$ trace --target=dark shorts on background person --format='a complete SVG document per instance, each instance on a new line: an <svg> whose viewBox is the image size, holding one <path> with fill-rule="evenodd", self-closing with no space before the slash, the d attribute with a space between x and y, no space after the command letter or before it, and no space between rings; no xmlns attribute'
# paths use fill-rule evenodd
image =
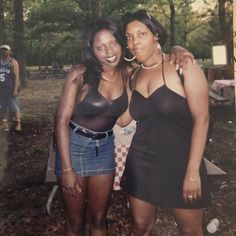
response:
<svg viewBox="0 0 236 236"><path fill-rule="evenodd" d="M2 113L13 112L20 112L19 104L19 100L18 97L12 97L10 98L0 98L0 108Z"/></svg>
<svg viewBox="0 0 236 236"><path fill-rule="evenodd" d="M10 99L9 108L9 112L20 112L19 104L19 100L18 97L13 97Z"/></svg>
<svg viewBox="0 0 236 236"><path fill-rule="evenodd" d="M97 140L82 135L75 132L71 128L70 133L70 143L71 159L72 167L75 173L79 176L90 176L106 174L115 174L115 167L114 144L114 136L113 134L105 138ZM60 176L62 172L61 167L60 155L57 151L56 153L55 172L56 176ZM97 151L95 150L97 145Z"/></svg>

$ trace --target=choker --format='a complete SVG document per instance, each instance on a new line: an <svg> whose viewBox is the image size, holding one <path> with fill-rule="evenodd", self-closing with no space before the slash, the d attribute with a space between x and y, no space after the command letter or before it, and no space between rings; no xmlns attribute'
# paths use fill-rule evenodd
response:
<svg viewBox="0 0 236 236"><path fill-rule="evenodd" d="M144 66L142 63L141 66L142 68L148 70L148 69L152 69L160 65L162 62L165 56L164 52L163 54L162 52L162 57L160 61L159 63L158 61L158 63L151 66Z"/></svg>

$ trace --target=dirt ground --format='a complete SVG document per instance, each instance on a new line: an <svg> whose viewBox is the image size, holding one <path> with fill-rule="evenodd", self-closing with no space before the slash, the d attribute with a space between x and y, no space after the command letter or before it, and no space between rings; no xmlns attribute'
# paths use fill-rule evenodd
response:
<svg viewBox="0 0 236 236"><path fill-rule="evenodd" d="M19 133L12 131L6 132L0 131L0 235L7 236L40 236L63 235L63 229L64 223L63 214L63 210L59 193L57 192L52 203L51 216L48 215L46 209L46 203L53 184L45 183L45 177L48 158L49 146L52 133L52 118L63 82L63 80L52 80L32 80L28 82L28 86L20 92L20 99L23 116L23 131ZM224 107L215 107L211 112L213 120L210 137L206 152L206 157L228 173L224 176L211 176L213 195L213 201L211 206L206 210L205 225L209 223L212 218L219 218L219 230L213 234L204 233L206 235L231 236L236 235L236 147L236 118L233 107L228 106ZM112 196L111 203L108 214L109 236L126 236L130 225L129 212L127 207L125 194L121 191L115 191ZM152 236L172 236L177 235L177 231L175 222L169 210L159 209L156 224L153 230Z"/></svg>

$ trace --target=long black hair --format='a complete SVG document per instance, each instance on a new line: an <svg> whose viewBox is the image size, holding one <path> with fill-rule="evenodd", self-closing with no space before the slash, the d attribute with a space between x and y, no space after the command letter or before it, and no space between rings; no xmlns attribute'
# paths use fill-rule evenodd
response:
<svg viewBox="0 0 236 236"><path fill-rule="evenodd" d="M162 47L166 43L167 37L167 33L166 31L159 21L151 15L145 10L139 10L133 13L126 13L122 18L122 28L124 35L128 24L136 20L142 22L145 26L149 28L149 29L153 34L158 36L158 41Z"/></svg>
<svg viewBox="0 0 236 236"><path fill-rule="evenodd" d="M84 81L90 85L93 87L91 88L97 88L99 84L99 82L101 78L101 74L103 70L102 66L94 54L93 49L94 40L95 36L98 32L102 30L106 30L110 31L120 45L123 51L124 45L124 36L123 36L120 28L117 23L107 18L100 18L96 20L92 22L91 22L86 31L84 37L84 45L81 56L82 62L86 67L87 69L85 73L84 74ZM120 62L118 66L123 62L123 58L122 56Z"/></svg>

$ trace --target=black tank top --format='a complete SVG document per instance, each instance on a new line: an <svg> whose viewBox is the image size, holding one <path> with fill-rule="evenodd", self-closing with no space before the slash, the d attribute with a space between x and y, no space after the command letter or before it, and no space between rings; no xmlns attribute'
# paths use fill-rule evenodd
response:
<svg viewBox="0 0 236 236"><path fill-rule="evenodd" d="M84 100L77 104L76 111L75 109L74 119L78 125L82 126L91 130L101 132L109 130L113 128L117 120L121 114L125 112L128 106L128 97L125 86L123 92L121 96L113 100L107 99L96 90L90 89L87 95Z"/></svg>
<svg viewBox="0 0 236 236"><path fill-rule="evenodd" d="M161 120L167 123L168 121L168 128L173 129L177 131L186 137L190 138L191 136L193 124L192 116L187 102L187 99L178 94L167 86L166 83L164 71L164 59L162 59L162 72L163 84L159 87L151 94L146 98L135 89L135 81L132 81L132 86L133 93L130 104L130 113L134 120L138 122L146 122L150 124L154 121L153 127L155 127L157 120ZM183 76L179 75L181 81L183 84ZM162 127L157 130L159 134L159 132ZM135 74L141 69L140 67ZM156 129L152 129L153 131Z"/></svg>

